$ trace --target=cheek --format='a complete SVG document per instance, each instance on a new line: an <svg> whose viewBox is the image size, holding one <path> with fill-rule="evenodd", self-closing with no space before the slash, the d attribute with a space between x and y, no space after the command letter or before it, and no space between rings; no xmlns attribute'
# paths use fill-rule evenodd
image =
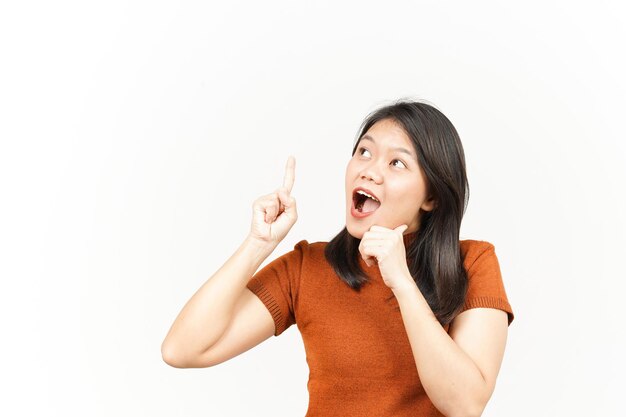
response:
<svg viewBox="0 0 626 417"><path fill-rule="evenodd" d="M346 196L349 194L354 186L352 177L351 172L352 174L352 169L350 164L348 164L346 168L344 181L345 187Z"/></svg>
<svg viewBox="0 0 626 417"><path fill-rule="evenodd" d="M345 174L345 181L346 185L353 185L357 172L356 165L352 163L352 159L351 162L348 163L346 167Z"/></svg>
<svg viewBox="0 0 626 417"><path fill-rule="evenodd" d="M386 191L387 192L389 204L387 208L388 209L404 214L413 212L418 210L418 208L421 204L421 196L423 192L419 189L419 184L413 183L399 183L397 184L390 184Z"/></svg>

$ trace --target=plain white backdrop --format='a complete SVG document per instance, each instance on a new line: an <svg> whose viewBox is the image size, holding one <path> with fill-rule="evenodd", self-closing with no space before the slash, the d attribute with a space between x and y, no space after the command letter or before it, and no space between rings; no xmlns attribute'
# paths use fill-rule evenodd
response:
<svg viewBox="0 0 626 417"><path fill-rule="evenodd" d="M280 186L288 154L296 156L295 196L300 219L266 263L291 249L298 240L328 241L344 226L344 173L359 126L368 112L401 97L427 100L449 116L463 140L471 194L460 236L494 243L514 314L498 384L483 416L621 416L625 371L624 296L626 144L623 125L626 108L625 9L620 2L462 2L178 2L51 2L7 1L0 5L0 224L1 416L304 416L308 404L307 369L302 341L296 326L215 368L181 370L166 365L161 358L160 345L181 307L236 249L249 231L253 200Z"/></svg>

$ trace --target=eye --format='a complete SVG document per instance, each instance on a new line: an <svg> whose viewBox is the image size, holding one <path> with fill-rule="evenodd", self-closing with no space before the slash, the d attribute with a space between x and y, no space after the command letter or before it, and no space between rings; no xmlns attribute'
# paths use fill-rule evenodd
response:
<svg viewBox="0 0 626 417"><path fill-rule="evenodd" d="M392 162L392 163L396 161L401 163L404 167L405 168L407 168L406 164L402 161L398 159L394 159Z"/></svg>
<svg viewBox="0 0 626 417"><path fill-rule="evenodd" d="M370 152L367 148L361 147L360 146L357 150L357 154L361 156L365 155L364 154L364 152ZM407 166L402 160L398 159L393 159L391 163L392 163L394 166L396 161L397 162L401 163L404 168L407 168Z"/></svg>

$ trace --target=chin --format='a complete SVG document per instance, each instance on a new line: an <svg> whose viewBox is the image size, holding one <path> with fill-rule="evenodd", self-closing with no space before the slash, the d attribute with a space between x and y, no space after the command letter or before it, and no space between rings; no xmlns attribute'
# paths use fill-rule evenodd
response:
<svg viewBox="0 0 626 417"><path fill-rule="evenodd" d="M368 227L364 225L358 225L350 224L348 221L345 226L347 231L352 237L361 240L365 232L369 230L369 227Z"/></svg>
<svg viewBox="0 0 626 417"><path fill-rule="evenodd" d="M346 231L352 236L356 238L360 238L359 235L358 231L354 226L350 225L348 221L347 221L345 225ZM363 231L359 234L362 236Z"/></svg>

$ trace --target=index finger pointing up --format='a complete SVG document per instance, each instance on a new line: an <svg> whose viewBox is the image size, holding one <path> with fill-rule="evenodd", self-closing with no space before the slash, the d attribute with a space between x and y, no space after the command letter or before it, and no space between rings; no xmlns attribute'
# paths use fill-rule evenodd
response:
<svg viewBox="0 0 626 417"><path fill-rule="evenodd" d="M283 187L286 188L287 192L290 193L292 189L294 183L295 173L295 159L293 156L289 156L286 166L283 184Z"/></svg>

